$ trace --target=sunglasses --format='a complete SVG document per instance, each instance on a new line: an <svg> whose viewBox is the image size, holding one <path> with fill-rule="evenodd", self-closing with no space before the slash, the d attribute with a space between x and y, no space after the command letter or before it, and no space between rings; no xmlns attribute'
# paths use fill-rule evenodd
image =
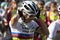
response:
<svg viewBox="0 0 60 40"><path fill-rule="evenodd" d="M35 16L34 12L24 12L25 14L31 17L31 16Z"/></svg>
<svg viewBox="0 0 60 40"><path fill-rule="evenodd" d="M35 15L31 15L28 17L32 18L30 17L35 17Z"/></svg>

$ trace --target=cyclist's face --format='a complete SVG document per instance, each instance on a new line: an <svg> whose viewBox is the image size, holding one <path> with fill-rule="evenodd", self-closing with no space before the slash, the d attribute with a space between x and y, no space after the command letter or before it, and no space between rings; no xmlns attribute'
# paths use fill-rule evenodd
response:
<svg viewBox="0 0 60 40"><path fill-rule="evenodd" d="M25 18L26 19L33 20L35 16L36 15L29 15L29 12L28 14L24 12L23 14Z"/></svg>
<svg viewBox="0 0 60 40"><path fill-rule="evenodd" d="M29 17L32 21L35 17L35 15L30 15Z"/></svg>

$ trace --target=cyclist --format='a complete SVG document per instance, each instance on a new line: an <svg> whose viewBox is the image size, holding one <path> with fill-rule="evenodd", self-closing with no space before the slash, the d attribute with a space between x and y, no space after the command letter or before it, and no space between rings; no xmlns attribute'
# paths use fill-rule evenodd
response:
<svg viewBox="0 0 60 40"><path fill-rule="evenodd" d="M39 26L34 20L35 16L38 12L38 8L34 2L30 1L23 1L21 4L20 8L18 8L17 14L14 15L11 19L9 24L11 29L12 37L13 35L13 40L33 40L34 38L34 33L37 27L39 27Z"/></svg>
<svg viewBox="0 0 60 40"><path fill-rule="evenodd" d="M33 20L31 20L35 18L33 17L37 14L38 10L38 9L34 2L30 1L25 1L21 3L22 5L22 6L19 10L21 11L18 11L19 15L17 14L14 15L11 19L10 23L9 23L11 30L13 38L13 40L33 40L34 35L34 31L38 26L38 24ZM22 16L20 15L23 14ZM19 18L19 16L20 16L20 17Z"/></svg>

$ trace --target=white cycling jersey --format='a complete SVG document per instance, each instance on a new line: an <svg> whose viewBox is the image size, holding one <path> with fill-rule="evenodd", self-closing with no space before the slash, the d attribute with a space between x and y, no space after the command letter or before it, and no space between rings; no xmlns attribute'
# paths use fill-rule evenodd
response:
<svg viewBox="0 0 60 40"><path fill-rule="evenodd" d="M39 26L38 25L35 21L32 20L32 21L28 23L22 22L24 21L20 18L17 23L13 26L11 24L11 20L9 24L11 29L11 33L14 34L21 34L21 36L33 36L34 34L35 29Z"/></svg>
<svg viewBox="0 0 60 40"><path fill-rule="evenodd" d="M48 40L60 40L59 36L60 38L60 21L58 20L53 22L49 25L48 29L49 31L49 35L47 39Z"/></svg>

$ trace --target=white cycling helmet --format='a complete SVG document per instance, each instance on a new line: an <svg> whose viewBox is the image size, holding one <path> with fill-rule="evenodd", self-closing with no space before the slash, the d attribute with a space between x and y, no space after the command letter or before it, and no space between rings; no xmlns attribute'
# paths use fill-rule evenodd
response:
<svg viewBox="0 0 60 40"><path fill-rule="evenodd" d="M38 8L36 4L34 2L30 1L23 1L20 6L21 7L17 9L19 10L23 10L29 14L34 15L36 15L38 12ZM30 12L31 12L31 13L30 14Z"/></svg>
<svg viewBox="0 0 60 40"><path fill-rule="evenodd" d="M60 6L58 6L58 10L60 13Z"/></svg>

